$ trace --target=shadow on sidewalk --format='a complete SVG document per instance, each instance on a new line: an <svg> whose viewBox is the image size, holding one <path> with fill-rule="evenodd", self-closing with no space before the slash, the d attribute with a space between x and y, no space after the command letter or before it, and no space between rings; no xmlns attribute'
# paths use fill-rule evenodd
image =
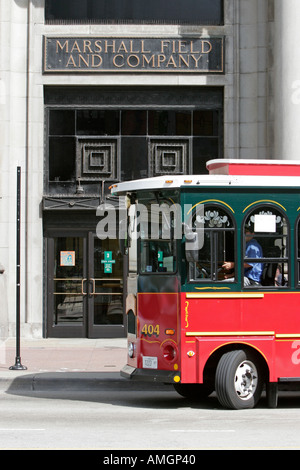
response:
<svg viewBox="0 0 300 470"><path fill-rule="evenodd" d="M47 372L43 373L22 374L22 376L12 379L7 379L7 393L18 393L32 391L32 392L45 391L72 391L101 392L106 390L119 391L153 391L157 390L164 391L174 390L171 384L167 384L152 382L138 382L132 381L122 378L119 372Z"/></svg>
<svg viewBox="0 0 300 470"><path fill-rule="evenodd" d="M1 380L2 391L8 394L22 396L41 398L54 399L88 401L127 407L157 409L167 409L190 408L202 410L222 409L217 399L215 392L206 398L194 400L182 397L176 392L171 384L148 382L137 382L128 380L121 377L119 372L49 372L45 373L24 374L13 379ZM300 409L300 389L292 386L293 390L280 390L279 395L278 408L285 409ZM258 404L257 408L268 408L264 391Z"/></svg>

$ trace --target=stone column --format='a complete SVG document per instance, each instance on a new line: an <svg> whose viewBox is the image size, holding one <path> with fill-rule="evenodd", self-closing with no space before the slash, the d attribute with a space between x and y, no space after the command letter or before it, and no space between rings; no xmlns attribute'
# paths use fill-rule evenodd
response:
<svg viewBox="0 0 300 470"><path fill-rule="evenodd" d="M267 78L268 58L267 54L268 48L267 38L268 16L268 4L267 0L239 0L237 7L239 11L239 85L239 133L240 137L239 150L239 158L256 159L263 159L268 158L267 121Z"/></svg>
<svg viewBox="0 0 300 470"><path fill-rule="evenodd" d="M279 159L289 159L296 160L300 159L300 52L299 54L300 34L299 22L300 14L300 4L299 0L274 0L274 74L273 78L274 82L274 158Z"/></svg>
<svg viewBox="0 0 300 470"><path fill-rule="evenodd" d="M0 127L1 131L0 148L0 185L1 190L0 211L0 261L4 268L5 284L2 280L1 304L3 298L3 304L6 311L0 313L2 317L8 319L8 325L12 326L10 334L14 335L15 331L16 306L15 308L16 293L16 194L17 166L21 166L23 183L22 192L22 209L23 216L26 208L24 198L25 190L24 183L26 160L26 92L27 40L27 0L12 1L6 0L0 0L0 88ZM26 296L22 290L21 301L21 321L24 321L25 315L24 301ZM21 217L21 238L23 247L25 240L25 224ZM21 266L24 265L24 253L21 253ZM21 274L24 283L24 269Z"/></svg>
<svg viewBox="0 0 300 470"><path fill-rule="evenodd" d="M41 45L41 35L36 38L33 34L33 27L38 28L43 19L42 0L0 0L0 150L0 262L4 269L4 273L0 275L1 316L0 321L0 340L3 336L2 331L11 336L15 335L16 299L16 196L17 166L22 166L21 194L21 335L27 336L35 331L40 337L42 328L42 294L43 254L42 221L40 211L40 204L42 197L43 147L43 91L40 76L42 46Z"/></svg>

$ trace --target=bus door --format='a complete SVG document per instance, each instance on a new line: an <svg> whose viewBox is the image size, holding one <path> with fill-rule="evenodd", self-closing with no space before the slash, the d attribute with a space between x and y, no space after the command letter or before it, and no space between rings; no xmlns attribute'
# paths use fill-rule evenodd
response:
<svg viewBox="0 0 300 470"><path fill-rule="evenodd" d="M127 281L127 295L126 310L128 322L129 360L129 366L137 368L139 372L146 371L151 375L160 375L166 379L166 372L159 371L171 371L171 376L179 369L180 308L179 301L180 280L177 272L178 250L178 241L171 230L172 222L169 226L169 234L162 235L163 224L169 224L164 214L157 205L153 208L148 200L144 200L129 211L131 218L129 222L129 228L130 238L128 250L129 258L129 275Z"/></svg>

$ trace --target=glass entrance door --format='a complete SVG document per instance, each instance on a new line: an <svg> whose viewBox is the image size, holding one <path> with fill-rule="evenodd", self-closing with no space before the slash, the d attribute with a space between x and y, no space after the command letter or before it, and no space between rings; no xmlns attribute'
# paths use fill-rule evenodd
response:
<svg viewBox="0 0 300 470"><path fill-rule="evenodd" d="M124 326L123 303L123 261L122 256L118 249L118 240L100 240L91 232L77 234L55 232L47 240L47 336L54 337L119 337L125 335Z"/></svg>
<svg viewBox="0 0 300 470"><path fill-rule="evenodd" d="M112 239L100 240L94 234L90 233L89 238L89 243L90 275L89 279L90 289L88 298L89 308L89 337L110 336L121 336L125 335L123 323L123 260L121 252L119 251L118 240Z"/></svg>

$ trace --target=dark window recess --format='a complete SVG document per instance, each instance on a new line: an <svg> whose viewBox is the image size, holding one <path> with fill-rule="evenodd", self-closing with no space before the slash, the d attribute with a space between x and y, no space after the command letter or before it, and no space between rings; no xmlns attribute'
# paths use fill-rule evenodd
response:
<svg viewBox="0 0 300 470"><path fill-rule="evenodd" d="M78 110L77 115L76 129L78 135L115 135L119 134L119 111L91 110Z"/></svg>
<svg viewBox="0 0 300 470"><path fill-rule="evenodd" d="M129 180L133 179L146 178L148 175L148 148L147 139L140 137L123 137L121 145L122 147L121 170L121 180Z"/></svg>
<svg viewBox="0 0 300 470"><path fill-rule="evenodd" d="M48 23L61 21L66 22L121 23L146 23L205 24L219 25L224 23L223 14L223 0L144 0L62 0L45 0L45 21Z"/></svg>
<svg viewBox="0 0 300 470"><path fill-rule="evenodd" d="M75 139L67 137L49 137L49 181L53 181L57 182L64 181L74 181L75 177Z"/></svg>
<svg viewBox="0 0 300 470"><path fill-rule="evenodd" d="M193 174L199 175L203 174L207 174L206 164L207 160L200 154L194 154L193 159Z"/></svg>
<svg viewBox="0 0 300 470"><path fill-rule="evenodd" d="M147 111L125 110L122 113L122 135L144 135L148 132L146 130L147 128Z"/></svg>
<svg viewBox="0 0 300 470"><path fill-rule="evenodd" d="M199 136L218 136L219 131L218 118L218 112L214 111L199 110L193 113L193 134Z"/></svg>
<svg viewBox="0 0 300 470"><path fill-rule="evenodd" d="M69 110L52 110L50 114L49 125L49 135L75 135L75 111Z"/></svg>
<svg viewBox="0 0 300 470"><path fill-rule="evenodd" d="M184 112L180 111L167 111L149 111L149 135L163 135L167 136L186 135L184 136L191 135L191 111Z"/></svg>

